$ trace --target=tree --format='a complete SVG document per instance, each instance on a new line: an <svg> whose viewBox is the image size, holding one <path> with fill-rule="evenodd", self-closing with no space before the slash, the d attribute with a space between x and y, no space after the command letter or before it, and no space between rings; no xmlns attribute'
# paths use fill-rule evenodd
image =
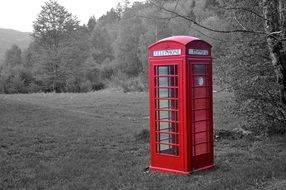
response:
<svg viewBox="0 0 286 190"><path fill-rule="evenodd" d="M262 4L263 8L263 13L265 21L265 31L267 34L267 42L270 56L273 66L274 66L277 79L277 83L279 84L280 88L280 92L281 102L286 105L286 50L286 46L283 48L283 43L286 39L286 11L284 8L286 4L283 0L263 0Z"/></svg>
<svg viewBox="0 0 286 190"><path fill-rule="evenodd" d="M138 76L139 73L142 72L142 64L138 56L140 39L140 35L144 34L145 30L142 22L140 18L135 16L137 11L141 9L144 5L138 3L137 5L135 4L132 8L126 8L123 16L120 21L119 26L118 36L114 44L115 58L120 70L129 76Z"/></svg>
<svg viewBox="0 0 286 190"><path fill-rule="evenodd" d="M173 8L180 5L179 1L175 1L172 7L168 7L166 2L158 1L149 1L151 5L156 7L162 11L169 14L169 18L180 18L190 22L190 27L196 30L206 38L210 39L216 45L222 43L224 48L216 53L215 67L220 75L216 77L234 93L236 102L237 102L235 112L241 116L247 119L250 125L263 126L264 130L273 128L274 124L285 125L286 115L285 90L286 65L285 52L285 45L283 48L283 42L285 38L286 23L285 16L285 2L281 0L266 0L260 1L256 0L228 1L223 1L192 1L196 4L189 9L195 14L187 14L179 9ZM197 2L199 2L202 9L210 10L213 15L198 15L204 11L196 12ZM268 49L264 48L268 45Z"/></svg>
<svg viewBox="0 0 286 190"><path fill-rule="evenodd" d="M33 81L33 77L30 71L25 68L22 59L21 54L21 50L18 46L14 45L11 48L6 51L5 58L5 64L2 71L0 79L0 90L1 92L10 93L27 93L29 90L29 86L32 82Z"/></svg>
<svg viewBox="0 0 286 190"><path fill-rule="evenodd" d="M79 20L70 13L62 6L55 1L50 0L50 1L45 3L33 26L34 30L32 35L35 41L40 47L39 54L37 63L38 63L36 75L38 80L40 80L47 89L45 90L60 91L64 88L65 80L65 71L62 66L61 61L61 53L62 49L69 45L69 41L73 38L75 34L79 29Z"/></svg>
<svg viewBox="0 0 286 190"><path fill-rule="evenodd" d="M55 49L59 47L71 36L74 31L78 30L79 26L79 22L76 17L67 11L63 6L59 5L56 1L51 0L46 2L36 20L33 25L34 30L32 35L37 43L41 44L44 47L50 49Z"/></svg>
<svg viewBox="0 0 286 190"><path fill-rule="evenodd" d="M21 65L21 49L16 45L12 45L12 47L6 51L5 55L4 66L5 67L14 67L18 65Z"/></svg>
<svg viewBox="0 0 286 190"><path fill-rule="evenodd" d="M90 34L93 30L96 24L96 20L94 16L90 17L88 21L87 26L89 32Z"/></svg>
<svg viewBox="0 0 286 190"><path fill-rule="evenodd" d="M104 60L110 60L114 59L114 52L112 48L112 42L116 40L118 31L120 16L120 10L114 10L113 8L104 15L99 18L94 28L93 29L91 37L92 49L92 55L97 64L101 64L106 61Z"/></svg>

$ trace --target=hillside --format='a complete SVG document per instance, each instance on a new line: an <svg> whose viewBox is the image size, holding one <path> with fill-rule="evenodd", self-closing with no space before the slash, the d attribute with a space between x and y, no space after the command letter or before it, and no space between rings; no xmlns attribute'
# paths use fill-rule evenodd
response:
<svg viewBox="0 0 286 190"><path fill-rule="evenodd" d="M4 56L7 49L8 49L14 44L18 45L21 49L26 48L27 48L31 40L30 34L26 32L22 32L10 29L6 29L0 28L0 64L1 66L3 59L4 61Z"/></svg>

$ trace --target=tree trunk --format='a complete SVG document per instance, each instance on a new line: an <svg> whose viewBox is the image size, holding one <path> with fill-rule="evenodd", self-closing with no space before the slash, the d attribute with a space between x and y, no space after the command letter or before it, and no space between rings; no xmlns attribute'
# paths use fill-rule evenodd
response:
<svg viewBox="0 0 286 190"><path fill-rule="evenodd" d="M285 96L286 90L286 64L285 55L283 47L282 40L283 32L281 24L281 3L283 3L279 0L263 0L262 4L263 6L263 13L265 20L265 30L268 35L267 38L267 42L271 60L276 72L277 82L280 86L280 92L281 102L286 105L286 100Z"/></svg>

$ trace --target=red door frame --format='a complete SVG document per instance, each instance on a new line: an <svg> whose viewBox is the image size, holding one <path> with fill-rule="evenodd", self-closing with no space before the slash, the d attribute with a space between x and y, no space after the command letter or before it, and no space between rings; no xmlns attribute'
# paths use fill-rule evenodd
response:
<svg viewBox="0 0 286 190"><path fill-rule="evenodd" d="M160 60L150 60L149 74L150 76L149 82L150 110L150 144L151 160L150 169L158 171L167 171L175 173L188 174L187 163L187 151L186 147L187 141L186 143L187 137L186 131L185 114L186 104L184 104L185 100L185 89L186 85L185 84L184 75L183 71L185 71L185 59L162 59ZM173 65L177 65L178 71L178 103L179 109L178 107L179 119L179 156L161 154L156 152L156 142L155 127L156 129L155 123L156 119L155 110L155 90L154 71L156 66L170 66Z"/></svg>

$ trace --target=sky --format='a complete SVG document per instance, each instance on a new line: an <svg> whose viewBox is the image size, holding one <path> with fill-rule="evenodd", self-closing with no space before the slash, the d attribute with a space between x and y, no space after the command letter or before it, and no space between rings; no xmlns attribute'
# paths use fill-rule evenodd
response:
<svg viewBox="0 0 286 190"><path fill-rule="evenodd" d="M48 0L0 0L0 28L12 29L24 32L32 32L32 27L33 23L36 19L41 10L41 6ZM86 24L89 18L94 15L96 19L103 15L113 7L115 8L118 3L124 4L124 0L57 0L57 2L63 6L71 13L76 16L81 22L81 24ZM128 0L133 3L135 0ZM137 0L135 1L143 1L145 0Z"/></svg>

